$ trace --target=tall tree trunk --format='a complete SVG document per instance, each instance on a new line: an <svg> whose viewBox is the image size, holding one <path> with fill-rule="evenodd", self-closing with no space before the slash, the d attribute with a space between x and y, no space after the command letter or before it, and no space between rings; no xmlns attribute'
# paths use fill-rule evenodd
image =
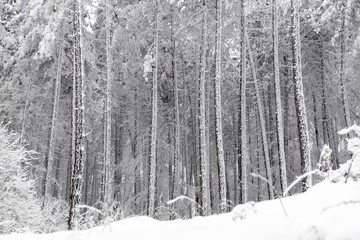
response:
<svg viewBox="0 0 360 240"><path fill-rule="evenodd" d="M349 107L348 99L347 90L348 85L347 80L345 77L345 70L346 66L345 62L346 52L346 8L347 0L342 0L341 9L341 20L340 41L340 46L341 50L340 57L340 80L341 94L341 98L343 105L343 111L345 122L345 127L349 127L351 125L351 121Z"/></svg>
<svg viewBox="0 0 360 240"><path fill-rule="evenodd" d="M104 176L104 190L104 202L108 205L112 203L113 199L114 190L113 189L113 175L112 171L113 163L112 165L111 146L111 124L112 120L111 116L112 100L111 96L112 80L112 68L111 45L111 24L110 1L106 0L105 4L106 14L106 86L104 104L104 138L103 145L104 162L103 166L104 166L103 172Z"/></svg>
<svg viewBox="0 0 360 240"><path fill-rule="evenodd" d="M264 114L264 110L260 94L260 90L259 89L257 76L255 63L254 62L249 39L247 32L245 31L247 47L249 55L250 62L251 68L254 84L257 102L258 113L260 124L262 135L262 142L264 155L265 159L266 177L269 182L272 183L271 167L270 162L269 154L268 143L266 132L266 126ZM268 182L268 186L269 198L272 199L274 198L274 193L269 183Z"/></svg>
<svg viewBox="0 0 360 240"><path fill-rule="evenodd" d="M280 181L281 191L284 192L287 187L287 181L286 162L285 158L284 137L284 131L282 107L281 92L280 76L279 65L279 49L278 26L278 9L277 0L273 0L272 4L272 8L273 36L274 60L274 69L275 87L276 109L276 123L277 135L278 151L280 170Z"/></svg>
<svg viewBox="0 0 360 240"><path fill-rule="evenodd" d="M207 9L206 0L202 1L203 20L202 41L201 64L201 69L199 83L199 126L200 156L201 190L202 211L202 215L206 216L211 214L210 202L209 181L209 168L208 164L209 164L208 154L206 148L206 110L205 112L206 104L206 87L205 89L206 81L206 38L207 32L206 27Z"/></svg>
<svg viewBox="0 0 360 240"><path fill-rule="evenodd" d="M321 74L321 99L322 119L323 139L324 144L330 144L329 127L329 120L327 111L326 94L326 87L325 83L326 79L325 71L326 73L325 66L325 57L324 44L322 41L321 48Z"/></svg>
<svg viewBox="0 0 360 240"><path fill-rule="evenodd" d="M156 170L157 158L156 154L157 150L157 125L158 103L158 88L157 84L158 80L158 71L159 61L158 57L159 45L159 5L158 0L155 0L155 60L155 70L152 83L152 111L151 126L150 161L149 181L148 210L148 214L150 217L154 217L155 209L155 204L156 182Z"/></svg>
<svg viewBox="0 0 360 240"><path fill-rule="evenodd" d="M214 79L214 90L215 118L215 132L217 156L218 171L219 179L219 184L220 206L220 212L222 213L226 212L226 174L224 154L223 145L222 120L221 95L221 81L222 73L221 69L222 57L222 11L222 0L216 0L216 13L217 17L216 26L216 50L215 54L216 64L216 76Z"/></svg>
<svg viewBox="0 0 360 240"><path fill-rule="evenodd" d="M69 230L76 229L78 228L78 224L79 210L78 206L81 201L81 195L82 179L85 156L85 123L84 111L85 113L84 104L84 75L82 51L82 30L81 32L82 24L82 0L76 0L74 3L74 42L73 49L74 53L73 55L74 59L73 88L73 110L72 149L72 161L71 180L70 203L68 226Z"/></svg>
<svg viewBox="0 0 360 240"><path fill-rule="evenodd" d="M240 107L238 124L239 134L239 156L238 165L239 169L238 171L240 175L239 177L240 183L240 194L239 203L243 203L247 202L247 198L248 193L247 188L247 146L246 117L246 59L246 42L245 31L246 25L245 6L244 4L245 0L241 0L241 16L240 23L241 27L240 58L240 93L240 101L239 105Z"/></svg>
<svg viewBox="0 0 360 240"><path fill-rule="evenodd" d="M174 170L173 185L173 189L172 198L180 196L181 190L180 181L181 169L182 163L181 165L180 150L180 123L179 102L178 83L178 79L176 73L176 45L174 33L174 26L175 8L173 3L171 9L172 13L171 18L171 40L173 45L172 48L172 76L173 80L174 102L174 158Z"/></svg>
<svg viewBox="0 0 360 240"><path fill-rule="evenodd" d="M301 171L303 174L308 172L311 170L311 166L309 146L308 127L304 94L303 87L302 75L301 54L300 22L300 0L291 0L291 12L292 10L291 19L291 37L292 53L293 57L292 61L293 71L294 91L295 99L295 104L297 119L298 130L300 145L300 151ZM302 191L306 191L310 187L312 183L311 176L309 176L302 179Z"/></svg>
<svg viewBox="0 0 360 240"><path fill-rule="evenodd" d="M48 142L47 150L45 157L45 173L43 187L43 194L44 198L43 207L46 203L46 198L51 196L51 177L53 165L54 157L54 142L57 118L59 101L61 81L63 61L63 49L61 44L59 50L57 62L57 69L54 87L53 104L51 119L49 129L50 132Z"/></svg>

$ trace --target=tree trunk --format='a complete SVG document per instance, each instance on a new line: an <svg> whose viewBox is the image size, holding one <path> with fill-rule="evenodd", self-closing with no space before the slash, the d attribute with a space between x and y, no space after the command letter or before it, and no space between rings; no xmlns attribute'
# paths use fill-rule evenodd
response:
<svg viewBox="0 0 360 240"><path fill-rule="evenodd" d="M103 145L104 162L103 166L104 166L103 172L104 176L104 187L103 191L104 195L104 203L108 204L112 204L114 191L113 188L113 177L112 168L113 168L111 152L111 124L112 120L111 116L112 100L111 96L112 80L111 71L112 73L111 40L111 24L110 1L106 0L105 4L106 14L106 86L104 104L104 138Z"/></svg>
<svg viewBox="0 0 360 240"><path fill-rule="evenodd" d="M265 159L266 175L267 180L271 183L272 183L272 179L270 162L268 144L266 132L266 126L264 114L264 110L260 94L256 72L255 64L253 58L250 43L249 38L246 31L245 30L247 47L248 50L251 68L254 84L256 96L257 101L258 113L260 124L262 135L263 150ZM269 199L273 199L274 197L273 189L271 187L269 183L268 184Z"/></svg>
<svg viewBox="0 0 360 240"><path fill-rule="evenodd" d="M209 164L208 155L206 148L206 110L205 112L206 104L206 87L205 89L206 81L206 35L207 33L206 28L207 8L206 4L206 0L202 0L203 19L202 42L201 65L201 69L199 83L199 124L200 158L200 164L201 186L202 215L206 216L211 214L210 201L209 183L209 179L208 164Z"/></svg>
<svg viewBox="0 0 360 240"><path fill-rule="evenodd" d="M301 170L302 174L309 172L311 169L310 153L309 148L308 125L307 121L305 101L303 87L302 76L301 53L300 23L299 9L300 5L300 0L291 0L291 12L292 10L291 19L292 23L291 30L291 37L292 53L293 57L292 61L293 71L294 93L295 97L295 104L297 119L298 130L300 145L300 152ZM310 187L312 183L311 176L309 176L302 179L302 191L306 191Z"/></svg>
<svg viewBox="0 0 360 240"><path fill-rule="evenodd" d="M280 74L279 67L279 53L278 22L278 13L277 0L273 0L272 5L273 37L274 59L274 69L275 87L276 109L276 123L277 135L278 151L280 170L280 181L281 191L284 192L287 187L287 181L286 162L285 158L284 137L284 131L282 107L281 92Z"/></svg>
<svg viewBox="0 0 360 240"><path fill-rule="evenodd" d="M158 71L159 61L158 57L159 43L159 17L158 0L154 0L156 5L155 8L155 70L152 83L152 107L151 130L151 134L150 157L150 163L149 180L148 213L149 217L154 217L155 209L155 203L156 181L156 168L157 160L156 156L157 148L157 125L158 103L158 88L157 84L158 80Z"/></svg>
<svg viewBox="0 0 360 240"><path fill-rule="evenodd" d="M179 102L178 83L178 79L176 73L176 45L174 33L174 23L175 11L172 3L171 9L172 13L171 18L171 40L173 45L172 48L172 76L173 80L174 102L174 168L173 185L173 189L172 198L178 197L181 192L180 180L181 170L182 163L181 165L180 150L180 123Z"/></svg>
<svg viewBox="0 0 360 240"><path fill-rule="evenodd" d="M63 58L63 50L62 45L59 47L58 62L57 69L54 87L53 104L51 119L49 129L50 132L48 142L47 150L45 157L45 173L43 187L43 194L44 198L43 207L46 203L46 198L51 196L52 189L51 188L51 177L53 165L54 157L54 142L56 126L58 109L60 92L61 78L62 74Z"/></svg>
<svg viewBox="0 0 360 240"><path fill-rule="evenodd" d="M240 23L241 27L240 58L240 99L239 107L240 106L238 125L239 133L239 156L238 165L239 169L238 171L240 175L239 177L240 183L240 194L239 203L243 203L247 202L247 198L248 193L247 188L247 143L246 120L246 59L246 42L245 31L246 25L245 8L244 4L245 0L241 0L241 16Z"/></svg>
<svg viewBox="0 0 360 240"><path fill-rule="evenodd" d="M217 158L219 181L220 209L221 214L222 213L226 212L226 203L227 205L226 196L226 174L224 154L223 145L222 120L221 94L221 80L222 74L221 67L222 49L221 51L222 45L222 0L216 0L216 13L217 17L216 26L216 50L215 54L216 64L216 76L214 79L214 90L215 118L215 134L216 142Z"/></svg>
<svg viewBox="0 0 360 240"><path fill-rule="evenodd" d="M342 2L341 9L342 18L341 19L340 41L341 54L340 52L340 80L341 94L341 98L343 105L343 111L345 122L345 127L347 127L351 126L351 121L349 107L347 91L347 87L348 85L347 80L345 77L345 68L346 46L346 6L347 0L343 0Z"/></svg>
<svg viewBox="0 0 360 240"><path fill-rule="evenodd" d="M74 55L73 53L74 61L73 86L73 113L72 146L72 163L71 180L70 203L68 226L69 230L77 229L79 224L78 219L80 213L78 206L81 201L81 195L82 179L85 155L85 124L84 111L85 113L84 104L84 75L82 53L82 30L81 32L82 24L82 0L76 0L74 3L74 43L73 47Z"/></svg>

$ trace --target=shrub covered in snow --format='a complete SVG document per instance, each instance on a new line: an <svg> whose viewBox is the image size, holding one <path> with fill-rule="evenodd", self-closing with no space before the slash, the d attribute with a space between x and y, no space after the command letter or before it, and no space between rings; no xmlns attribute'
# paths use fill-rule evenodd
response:
<svg viewBox="0 0 360 240"><path fill-rule="evenodd" d="M41 206L41 200L37 195L35 181L30 178L29 168L35 152L26 150L20 143L17 135L8 131L5 126L0 128L0 234L14 232L20 232L29 231L38 232L51 231L55 227L59 229L64 221L64 215L63 204L52 202L47 205L42 211Z"/></svg>

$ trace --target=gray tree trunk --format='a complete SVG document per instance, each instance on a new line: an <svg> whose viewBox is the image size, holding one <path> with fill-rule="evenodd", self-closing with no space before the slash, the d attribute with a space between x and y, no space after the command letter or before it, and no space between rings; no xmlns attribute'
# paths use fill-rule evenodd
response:
<svg viewBox="0 0 360 240"><path fill-rule="evenodd" d="M295 104L299 137L300 145L300 152L301 170L302 174L309 172L311 168L309 145L308 127L304 94L303 87L302 75L301 54L300 22L299 10L300 6L300 0L291 0L291 22L292 20L291 29L291 37L292 53L293 57L292 61L294 86ZM306 191L311 185L312 181L310 175L302 180L302 191Z"/></svg>
<svg viewBox="0 0 360 240"><path fill-rule="evenodd" d="M207 150L206 139L206 102L206 87L205 89L206 81L206 45L207 25L206 27L207 9L206 0L202 0L202 4L203 18L202 43L201 62L201 66L199 86L199 122L200 160L201 189L202 215L206 216L211 214L210 201L209 176L208 167L209 162Z"/></svg>
<svg viewBox="0 0 360 240"><path fill-rule="evenodd" d="M103 191L104 197L103 196L105 204L110 204L113 200L113 175L112 168L113 168L111 152L111 124L112 120L111 116L112 100L111 94L112 82L112 68L111 45L111 25L110 0L105 0L106 18L106 84L104 104L104 142L104 151L103 149L104 157L104 167L103 171L104 177Z"/></svg>
<svg viewBox="0 0 360 240"><path fill-rule="evenodd" d="M240 175L239 177L240 183L240 194L239 203L243 203L247 202L248 195L247 186L247 147L246 116L246 82L246 46L246 39L245 35L246 27L246 23L245 8L244 4L245 0L241 0L241 16L240 23L241 27L240 58L240 101L239 105L240 107L238 124L239 134L239 156L238 165L239 169L238 171Z"/></svg>
<svg viewBox="0 0 360 240"><path fill-rule="evenodd" d="M57 63L57 69L54 87L53 104L52 112L49 130L50 132L48 142L47 150L45 157L45 173L43 187L43 192L44 200L43 205L47 204L46 203L46 198L51 196L52 189L51 188L51 178L54 159L54 142L56 126L59 101L61 81L63 61L63 49L62 44L59 48Z"/></svg>
<svg viewBox="0 0 360 240"><path fill-rule="evenodd" d="M150 153L150 168L149 175L148 210L148 214L150 217L154 217L155 207L156 178L156 167L157 161L156 157L157 145L157 125L158 103L158 88L157 84L158 80L158 67L159 61L158 57L159 43L159 17L158 0L154 0L156 5L155 8L155 71L153 76L152 87L152 107L151 130Z"/></svg>
<svg viewBox="0 0 360 240"><path fill-rule="evenodd" d="M216 23L217 27L216 33L216 58L216 76L214 79L214 91L215 99L214 97L215 111L215 134L216 142L217 158L219 181L220 209L220 212L223 213L226 211L226 203L227 205L226 196L226 174L224 154L223 145L222 120L221 94L221 83L222 73L221 69L222 57L222 13L222 0L217 0L217 4L216 9L217 19Z"/></svg>
<svg viewBox="0 0 360 240"><path fill-rule="evenodd" d="M280 184L282 193L287 187L287 176L285 155L284 140L284 131L282 106L281 93L280 75L279 66L279 49L278 26L278 9L277 0L272 0L272 7L273 37L274 59L274 67L275 87L276 109L276 124L278 144L278 152L280 167Z"/></svg>
<svg viewBox="0 0 360 240"><path fill-rule="evenodd" d="M71 180L70 203L68 225L69 230L77 229L79 224L79 210L78 206L81 201L81 192L85 153L85 124L84 111L85 113L84 104L84 72L83 68L82 45L82 2L81 0L76 0L74 3L74 36L73 55L74 59L73 88L73 115L72 123L73 121L72 138L72 161Z"/></svg>
<svg viewBox="0 0 360 240"><path fill-rule="evenodd" d="M257 76L255 63L254 62L250 44L249 38L246 31L245 30L246 37L247 49L249 53L250 64L253 78L256 96L259 120L262 134L262 142L264 155L265 159L266 177L269 182L272 183L272 178L270 161L269 154L268 144L266 130L266 126L264 114L264 110L260 94L260 90L259 89ZM272 199L274 198L274 194L273 190L270 185L269 183L268 185L269 196L271 200Z"/></svg>

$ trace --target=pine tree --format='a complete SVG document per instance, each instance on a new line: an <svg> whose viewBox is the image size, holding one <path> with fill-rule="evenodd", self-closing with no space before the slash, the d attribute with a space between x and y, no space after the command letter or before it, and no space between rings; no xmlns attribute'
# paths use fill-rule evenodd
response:
<svg viewBox="0 0 360 240"><path fill-rule="evenodd" d="M179 100L178 83L178 79L176 69L176 45L174 33L174 19L176 15L175 12L175 8L174 4L171 4L171 31L172 53L172 71L174 98L174 156L174 171L173 184L173 188L172 199L180 195L181 186L179 185L180 181L181 169L182 163L180 153L181 148L180 147L180 136L181 132L180 127L180 119Z"/></svg>
<svg viewBox="0 0 360 240"><path fill-rule="evenodd" d="M246 118L247 114L246 113L247 109L246 98L246 62L246 39L245 35L246 27L245 5L245 0L240 1L241 7L241 17L240 21L241 29L240 55L240 89L240 93L239 104L240 108L239 115L239 127L238 125L239 133L239 155L238 166L239 168L238 173L240 174L239 178L240 184L241 194L239 199L239 203L243 203L247 202L248 195L247 186L247 145Z"/></svg>
<svg viewBox="0 0 360 240"><path fill-rule="evenodd" d="M157 84L158 80L158 75L159 59L158 55L159 47L159 5L158 0L155 0L155 69L152 84L152 109L151 128L150 164L149 178L148 207L148 215L153 218L155 211L155 203L156 181L156 170L157 158L156 154L157 150L157 128L158 100L158 88Z"/></svg>
<svg viewBox="0 0 360 240"><path fill-rule="evenodd" d="M284 145L284 131L282 107L281 92L280 76L279 65L279 48L278 25L278 9L277 0L272 0L272 15L273 37L274 59L274 73L275 87L276 109L276 119L277 131L278 147L278 151L280 167L280 184L282 192L287 188L287 178L286 165Z"/></svg>
<svg viewBox="0 0 360 240"><path fill-rule="evenodd" d="M202 41L201 64L200 68L199 91L199 108L198 106L199 114L199 138L200 146L199 144L200 158L200 164L201 186L201 195L202 211L202 215L206 216L211 214L210 198L209 179L208 165L209 163L207 148L206 143L206 110L205 112L206 104L206 87L205 89L206 81L206 42L207 28L206 24L207 12L207 4L206 0L203 0L202 3L203 18L202 35Z"/></svg>
<svg viewBox="0 0 360 240"><path fill-rule="evenodd" d="M224 155L223 143L222 120L221 92L222 64L221 66L222 60L222 12L222 0L216 0L216 11L217 17L216 26L217 24L216 33L216 75L214 81L214 91L215 99L214 97L215 111L215 132L217 156L218 171L219 177L219 184L220 206L220 212L223 213L226 211L226 173Z"/></svg>
<svg viewBox="0 0 360 240"><path fill-rule="evenodd" d="M113 178L112 167L111 144L111 127L112 119L111 121L112 98L111 94L112 84L112 67L111 44L111 4L109 0L106 0L105 4L106 22L106 86L104 104L104 161L103 165L104 167L103 171L104 177L103 187L104 201L107 204L111 204L113 197Z"/></svg>
<svg viewBox="0 0 360 240"><path fill-rule="evenodd" d="M45 158L45 174L43 186L44 204L46 204L46 198L51 196L52 191L51 186L51 177L54 161L54 148L55 134L58 112L60 92L62 72L64 51L62 45L60 45L59 48L57 62L57 68L55 81L54 88L53 105L50 126L50 132L49 136L47 152Z"/></svg>
<svg viewBox="0 0 360 240"><path fill-rule="evenodd" d="M345 127L349 127L351 126L351 122L349 106L348 99L348 92L347 94L348 83L345 77L346 75L345 70L346 62L345 64L346 50L346 18L347 12L346 10L347 0L342 0L341 5L341 19L340 40L340 79L341 95L341 99L343 106L343 111L345 123Z"/></svg>
<svg viewBox="0 0 360 240"><path fill-rule="evenodd" d="M309 147L308 126L306 112L305 100L304 96L302 76L301 53L300 25L300 0L291 0L291 42L292 52L293 60L292 58L293 75L295 102L296 112L300 146L300 152L301 170L303 174L311 170L310 154ZM302 191L306 191L311 185L311 176L305 177L302 181Z"/></svg>
<svg viewBox="0 0 360 240"><path fill-rule="evenodd" d="M78 206L81 201L81 192L83 172L85 156L85 134L84 97L85 93L84 84L84 71L82 51L82 0L76 0L74 3L74 14L73 25L74 31L73 54L73 87L72 132L72 159L71 180L70 203L68 225L69 230L77 229L79 224L78 220L79 216L79 210Z"/></svg>

